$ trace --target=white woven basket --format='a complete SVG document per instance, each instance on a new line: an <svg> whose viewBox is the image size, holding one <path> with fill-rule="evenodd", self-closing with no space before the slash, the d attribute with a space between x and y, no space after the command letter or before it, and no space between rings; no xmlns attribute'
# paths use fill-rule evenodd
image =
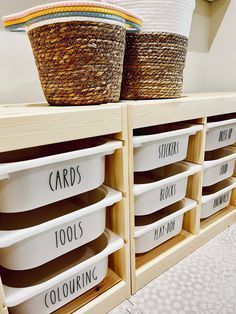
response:
<svg viewBox="0 0 236 314"><path fill-rule="evenodd" d="M195 0L129 0L105 0L101 2L108 2L128 9L132 9L136 13L143 17L144 23L144 27L141 29L145 32L164 32L177 34L189 37L193 11L195 7Z"/></svg>

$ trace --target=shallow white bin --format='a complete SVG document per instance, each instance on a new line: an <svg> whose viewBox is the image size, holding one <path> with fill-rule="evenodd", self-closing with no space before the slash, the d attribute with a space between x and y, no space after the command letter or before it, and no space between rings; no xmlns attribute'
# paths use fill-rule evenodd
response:
<svg viewBox="0 0 236 314"><path fill-rule="evenodd" d="M135 215L139 216L142 215L147 215L159 210L176 202L184 198L186 194L187 185L188 177L201 170L201 165L194 164L187 162L183 161L175 164L172 164L155 170L143 173L139 172L134 174L134 201Z"/></svg>
<svg viewBox="0 0 236 314"><path fill-rule="evenodd" d="M3 274L3 287L5 294L4 301L4 305L8 307L13 314L47 314L52 312L79 296L93 287L103 280L107 274L108 264L108 255L120 249L123 245L123 239L122 239L107 229L104 234L92 242L64 256L59 258L61 262L50 262L43 268L37 270L37 274L33 269L29 275L12 274L11 278L12 282L4 283L4 276L10 278L9 274ZM21 282L23 282L25 277L28 285L24 286Z"/></svg>
<svg viewBox="0 0 236 314"><path fill-rule="evenodd" d="M15 214L0 214L0 264L7 269L18 270L22 270L37 267L68 252L93 240L98 237L104 232L106 217L106 207L112 205L122 199L122 193L114 190L106 186L103 186L97 189L72 198L61 201L30 212ZM39 218L41 223L37 224ZM27 225L24 224L27 220Z"/></svg>
<svg viewBox="0 0 236 314"><path fill-rule="evenodd" d="M233 118L235 119L231 119L217 122L211 122L207 123L206 127L207 131L206 138L206 144L205 149L206 151L210 151L215 150L219 148L234 144L236 141L236 118Z"/></svg>
<svg viewBox="0 0 236 314"><path fill-rule="evenodd" d="M174 204L162 210L150 215L143 216L139 216L135 218L135 253L143 253L148 251L156 247L166 241L170 239L180 233L182 229L183 219L184 213L196 207L197 206L197 202L187 198L184 199L184 200Z"/></svg>
<svg viewBox="0 0 236 314"><path fill-rule="evenodd" d="M202 125L187 126L178 129L174 129L174 125L171 126L172 130L165 131L165 129L159 130L162 133L156 134L158 128L150 128L145 131L139 130L139 135L133 137L134 155L134 172L142 171L146 171L150 170L183 160L186 158L188 147L189 137L199 131L203 129Z"/></svg>
<svg viewBox="0 0 236 314"><path fill-rule="evenodd" d="M236 148L226 147L228 148L223 148L215 151L211 151L207 152L206 153L204 164L203 186L207 186L212 185L223 180L232 176L234 172L235 163L236 157Z"/></svg>
<svg viewBox="0 0 236 314"><path fill-rule="evenodd" d="M104 181L105 155L111 154L117 149L121 147L122 143L118 141L108 140L96 146L54 155L27 160L0 164L0 212L10 213L30 210L42 206L91 190L100 186Z"/></svg>
<svg viewBox="0 0 236 314"><path fill-rule="evenodd" d="M229 178L214 185L206 188L204 190L202 198L201 215L201 219L206 218L221 210L229 205L232 192L233 189L236 188L236 179L234 178Z"/></svg>

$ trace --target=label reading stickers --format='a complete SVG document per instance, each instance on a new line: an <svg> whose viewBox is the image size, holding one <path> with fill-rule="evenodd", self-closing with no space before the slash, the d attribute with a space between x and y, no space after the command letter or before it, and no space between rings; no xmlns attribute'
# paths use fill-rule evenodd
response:
<svg viewBox="0 0 236 314"><path fill-rule="evenodd" d="M165 143L163 144L158 147L158 157L159 159L168 158L166 157L177 155L179 152L179 141L173 141L175 142Z"/></svg>

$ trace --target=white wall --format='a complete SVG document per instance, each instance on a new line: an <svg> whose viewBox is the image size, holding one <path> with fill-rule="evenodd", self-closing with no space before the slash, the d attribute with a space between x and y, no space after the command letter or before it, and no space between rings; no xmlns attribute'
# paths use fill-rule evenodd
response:
<svg viewBox="0 0 236 314"><path fill-rule="evenodd" d="M212 4L210 4L204 0L197 0L197 6L194 14L190 42L185 71L184 88L184 93L196 92L219 91L229 91L236 90L236 0L231 0L228 9L227 6L230 0L218 0ZM38 102L45 101L40 85L30 45L25 33L10 33L0 28L0 103ZM40 3L53 2L50 0L26 0L22 1L16 0L0 0L0 16L18 11L23 9ZM222 24L218 23L221 19L225 9L226 11Z"/></svg>

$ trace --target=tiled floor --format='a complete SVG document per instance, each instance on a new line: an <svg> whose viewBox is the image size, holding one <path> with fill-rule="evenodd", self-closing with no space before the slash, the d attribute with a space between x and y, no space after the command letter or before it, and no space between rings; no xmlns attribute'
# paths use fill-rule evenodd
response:
<svg viewBox="0 0 236 314"><path fill-rule="evenodd" d="M209 314L236 314L236 224L231 227L190 255L139 291L129 299L113 310L110 314Z"/></svg>

